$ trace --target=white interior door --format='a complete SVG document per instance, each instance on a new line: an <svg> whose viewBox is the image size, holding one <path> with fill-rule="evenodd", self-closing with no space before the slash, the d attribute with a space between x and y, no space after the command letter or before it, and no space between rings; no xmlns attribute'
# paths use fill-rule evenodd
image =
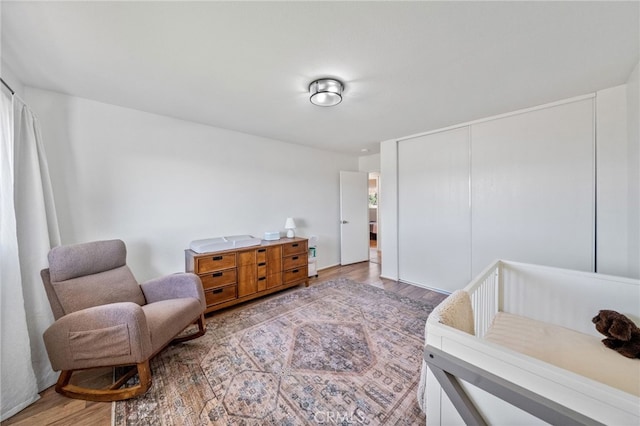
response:
<svg viewBox="0 0 640 426"><path fill-rule="evenodd" d="M469 127L465 127L400 141L398 145L398 259L400 280L450 292L465 286L471 280L471 242L469 190L470 163L469 146Z"/></svg>
<svg viewBox="0 0 640 426"><path fill-rule="evenodd" d="M476 274L496 258L593 272L594 261L594 146L593 99L587 99L472 125L471 173L472 191L472 275Z"/></svg>
<svg viewBox="0 0 640 426"><path fill-rule="evenodd" d="M341 238L341 264L345 265L369 260L369 232L368 209L368 174L364 172L354 172L340 171L340 216Z"/></svg>

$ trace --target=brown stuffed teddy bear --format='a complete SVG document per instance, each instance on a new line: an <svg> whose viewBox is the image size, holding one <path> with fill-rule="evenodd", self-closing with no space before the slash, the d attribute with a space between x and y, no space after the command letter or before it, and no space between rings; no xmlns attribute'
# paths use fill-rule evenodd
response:
<svg viewBox="0 0 640 426"><path fill-rule="evenodd" d="M609 310L600 310L598 314L592 320L598 332L606 336L602 341L605 346L615 350L622 355L629 358L640 358L640 329L627 317L615 311Z"/></svg>

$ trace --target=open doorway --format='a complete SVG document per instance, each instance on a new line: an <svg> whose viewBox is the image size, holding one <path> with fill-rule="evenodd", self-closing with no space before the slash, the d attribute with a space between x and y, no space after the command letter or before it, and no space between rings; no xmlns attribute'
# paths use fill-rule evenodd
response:
<svg viewBox="0 0 640 426"><path fill-rule="evenodd" d="M369 232L369 261L373 263L381 263L381 254L379 244L379 235L378 231L379 219L378 210L379 188L379 172L370 172L368 175L368 196Z"/></svg>

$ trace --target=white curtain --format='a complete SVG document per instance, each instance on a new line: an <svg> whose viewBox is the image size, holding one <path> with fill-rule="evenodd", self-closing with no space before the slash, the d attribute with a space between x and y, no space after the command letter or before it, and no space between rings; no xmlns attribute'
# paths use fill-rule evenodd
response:
<svg viewBox="0 0 640 426"><path fill-rule="evenodd" d="M54 384L58 375L52 371L43 342L42 333L54 320L39 274L40 270L47 267L47 254L50 248L60 244L60 239L47 164L38 120L27 106L16 96L11 96L3 90L0 112L1 127L0 170L0 334L1 405L0 420L8 418L39 398L38 392Z"/></svg>

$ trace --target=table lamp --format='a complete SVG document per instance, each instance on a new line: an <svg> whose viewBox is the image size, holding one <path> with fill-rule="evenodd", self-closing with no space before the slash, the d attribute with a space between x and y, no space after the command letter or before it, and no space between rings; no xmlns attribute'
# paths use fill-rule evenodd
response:
<svg viewBox="0 0 640 426"><path fill-rule="evenodd" d="M285 225L285 229L287 229L287 235L286 233L287 238L292 238L295 236L294 229L297 227L293 218L290 217L286 219Z"/></svg>

